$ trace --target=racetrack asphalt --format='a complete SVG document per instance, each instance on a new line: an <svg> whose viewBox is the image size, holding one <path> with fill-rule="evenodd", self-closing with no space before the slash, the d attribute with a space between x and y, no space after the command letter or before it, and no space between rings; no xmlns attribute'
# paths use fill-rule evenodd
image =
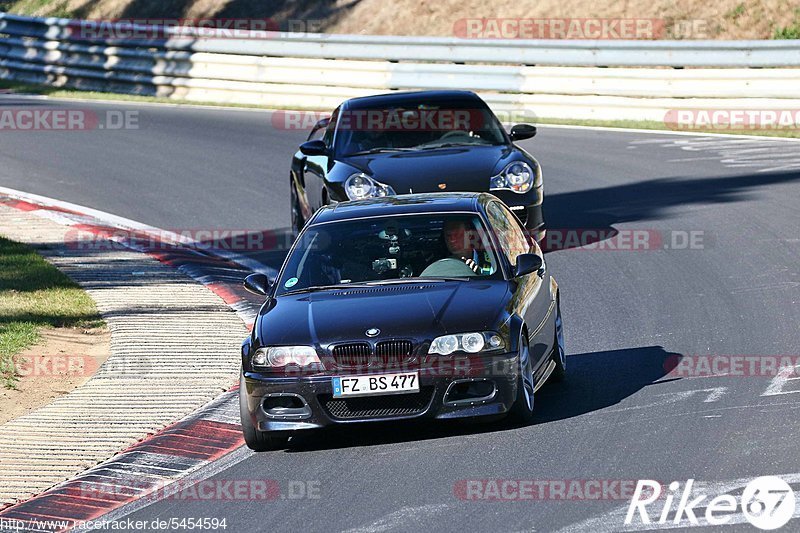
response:
<svg viewBox="0 0 800 533"><path fill-rule="evenodd" d="M800 488L799 432L800 382L775 385L770 376L676 377L668 373L677 356L800 355L800 142L554 128L543 126L535 139L520 143L537 157L544 168L546 220L553 230L647 231L654 249L633 250L572 248L550 252L545 256L561 287L570 374L564 384L548 384L537 395L537 423L520 429L507 423L443 425L395 424L361 427L300 437L289 450L259 454L245 453L212 476L214 480L275 479L286 496L270 501L164 499L135 510L128 518L143 520L200 517L227 518L228 531L344 531L401 531L418 529L492 531L621 531L628 499L549 498L521 501L478 501L461 499L464 480L511 479L571 481L656 479L666 483L694 478L715 490L737 491L750 479L769 474L784 476ZM306 133L275 128L269 112L49 101L3 96L0 109L36 107L138 111L138 130L3 132L0 136L0 185L88 206L166 229L274 229L281 236L288 225L288 172L290 157ZM287 489L292 482L311 482L319 497L293 499ZM282 251L260 254L265 263L279 267ZM672 246L691 232L695 239L694 248ZM753 528L737 519L742 532ZM797 529L797 517L786 528Z"/></svg>

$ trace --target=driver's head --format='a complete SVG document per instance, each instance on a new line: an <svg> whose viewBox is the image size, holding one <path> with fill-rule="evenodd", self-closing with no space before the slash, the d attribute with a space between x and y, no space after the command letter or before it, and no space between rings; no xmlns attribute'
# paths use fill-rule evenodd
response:
<svg viewBox="0 0 800 533"><path fill-rule="evenodd" d="M473 250L471 230L470 231L466 222L462 220L446 220L444 227L444 235L446 244L450 252L454 255L462 255L472 254Z"/></svg>

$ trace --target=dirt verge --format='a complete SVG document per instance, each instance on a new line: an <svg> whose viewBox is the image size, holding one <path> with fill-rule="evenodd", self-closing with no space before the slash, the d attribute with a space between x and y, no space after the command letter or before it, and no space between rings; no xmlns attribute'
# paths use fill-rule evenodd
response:
<svg viewBox="0 0 800 533"><path fill-rule="evenodd" d="M42 342L31 348L27 349L14 357L20 376L16 389L0 389L0 425L50 403L56 398L71 391L88 380L110 355L110 334L106 328L98 328L89 330L70 328L58 328L41 330Z"/></svg>

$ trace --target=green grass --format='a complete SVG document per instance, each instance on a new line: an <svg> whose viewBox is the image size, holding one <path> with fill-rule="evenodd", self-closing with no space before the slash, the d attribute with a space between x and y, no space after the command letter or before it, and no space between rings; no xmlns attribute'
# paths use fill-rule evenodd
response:
<svg viewBox="0 0 800 533"><path fill-rule="evenodd" d="M796 23L794 25L787 27L777 28L773 35L773 39L800 39L800 24Z"/></svg>
<svg viewBox="0 0 800 533"><path fill-rule="evenodd" d="M18 378L14 361L14 356L40 341L41 328L54 327L96 328L104 326L92 299L78 286L35 252L31 247L0 237L0 383L7 388L15 388Z"/></svg>
<svg viewBox="0 0 800 533"><path fill-rule="evenodd" d="M186 104L204 106L216 106L263 109L283 109L278 106L267 106L244 104L225 104L210 102L201 102L155 97L63 89L46 86L29 84L0 80L0 89L7 88L21 93L36 94L41 94L56 98L125 101L148 103L163 103L175 105ZM549 124L643 129L671 131L663 122L655 121L619 120L579 120L536 117L533 121L539 124ZM737 135L750 135L778 137L800 138L800 131L791 129L757 130L679 130L697 133L721 133Z"/></svg>
<svg viewBox="0 0 800 533"><path fill-rule="evenodd" d="M68 0L61 0L57 1L49 0L6 0L0 2L0 11L6 11L18 14L27 15L33 15L38 13L42 9L46 8L47 16L69 18L74 14L67 8Z"/></svg>
<svg viewBox="0 0 800 533"><path fill-rule="evenodd" d="M794 13L794 20L790 26L776 28L773 33L772 39L800 39L800 8L795 8Z"/></svg>
<svg viewBox="0 0 800 533"><path fill-rule="evenodd" d="M740 3L732 10L725 14L725 19L731 19L735 21L743 15L744 15L746 11L746 7L745 3Z"/></svg>

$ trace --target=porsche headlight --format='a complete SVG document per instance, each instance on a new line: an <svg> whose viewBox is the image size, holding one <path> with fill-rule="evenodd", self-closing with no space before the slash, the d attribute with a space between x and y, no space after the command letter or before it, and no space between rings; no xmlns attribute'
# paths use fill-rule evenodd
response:
<svg viewBox="0 0 800 533"><path fill-rule="evenodd" d="M357 173L350 176L345 182L345 192L350 200L355 200L373 197L382 197L395 195L395 191L389 186L381 183L363 173Z"/></svg>
<svg viewBox="0 0 800 533"><path fill-rule="evenodd" d="M506 166L502 172L496 176L492 177L490 181L490 190L499 190L506 189L521 194L527 193L533 187L538 183L538 166L534 169L527 163L523 161L515 161Z"/></svg>
<svg viewBox="0 0 800 533"><path fill-rule="evenodd" d="M293 364L302 367L314 364L322 364L314 348L309 346L276 346L270 347L259 348L252 357L251 362L254 368L281 368Z"/></svg>
<svg viewBox="0 0 800 533"><path fill-rule="evenodd" d="M448 335L438 337L432 342L428 352L430 354L448 355L457 351L461 351L469 353L475 353L499 350L504 348L505 344L503 340L497 333L491 332L476 332L472 333Z"/></svg>

